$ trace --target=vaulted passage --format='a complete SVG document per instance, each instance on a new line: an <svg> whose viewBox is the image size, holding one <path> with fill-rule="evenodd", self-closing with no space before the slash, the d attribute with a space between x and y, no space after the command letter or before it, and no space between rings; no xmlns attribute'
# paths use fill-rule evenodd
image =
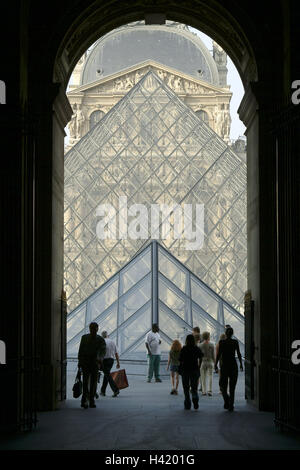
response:
<svg viewBox="0 0 300 470"><path fill-rule="evenodd" d="M298 52L300 19L296 1L255 2L246 0L237 6L236 2L166 0L162 2L137 0L126 2L115 0L82 1L20 2L12 0L6 7L5 22L8 32L1 28L1 80L5 83L6 103L0 106L1 141L10 150L3 162L1 192L3 227L0 244L5 276L2 287L8 304L1 316L0 340L6 343L6 364L0 366L1 382L8 386L1 388L1 430L33 429L37 410L55 410L66 397L66 306L63 291L64 187L64 129L73 113L66 94L68 81L79 59L94 42L117 28L135 21L165 24L165 19L190 25L208 34L230 55L240 74L245 90L238 114L247 128L247 230L244 225L245 215L241 214L240 227L230 226L232 218L221 201L214 200L213 191L226 186L227 182L219 178L218 169L221 153L239 176L228 189L235 210L242 212L245 202L240 182L245 176L245 164L212 130L212 115L191 115L172 92L172 87L155 75L155 63L149 76L145 74L119 105L123 112L131 115L132 139L120 134L132 147L149 149L147 116L143 116L146 130L139 143L135 132L135 110L143 109L134 101L138 96L156 109L155 92L163 95L170 112L157 129L162 143L153 156L153 164L170 176L170 197L179 182L176 158L170 154L170 162L163 156L164 136L173 145L178 134L179 153L185 148L183 136L205 156L207 169L198 161L193 167L186 161L180 171L191 171L190 187L179 188L182 201L188 202L188 192L193 190L192 177L196 175L194 186L205 196L210 215L207 230L218 230L214 210L218 209L229 230L241 230L241 240L247 239L247 287L236 291L229 284L230 302L237 309L247 288L245 342L247 399L259 409L275 412L275 422L282 428L300 430L300 381L299 366L290 361L292 342L300 337L296 275L300 263L298 245L299 209L299 107L291 104L291 81L300 77L300 65ZM178 244L164 243L169 255L184 263L184 268L195 273L219 295L224 295L217 281L218 260L214 253L220 249L228 258L232 246L223 244L223 228L219 232L220 246L210 245L213 278L206 277L209 259L202 261L193 256L183 260ZM105 157L105 139L95 132L99 124L109 122L109 112L87 121L97 125L86 130L90 134L70 150L77 164L86 165L85 156L75 152L84 145ZM95 289L95 283L90 286L72 272L78 248L73 246L72 229L67 236L70 245L68 282L75 306ZM108 253L109 246L103 242L101 249L106 255L105 278L95 279L98 287L108 280L110 266L112 275L132 259L131 242L126 247L117 240L123 256L120 266ZM241 258L225 266L224 276L227 270L240 279L245 277L245 245L241 242ZM76 174L83 185L94 185L95 167L80 174L79 165ZM80 236L90 236L72 200L65 213L73 207L80 226ZM83 268L93 271L94 255L83 251ZM66 191L72 199L72 190L79 182L71 181L66 169ZM108 166L109 174L116 179L116 186L130 185ZM112 149L114 134L120 127L114 122L107 130ZM149 166L147 170L153 188L160 186ZM96 201L87 198L86 210L94 209ZM113 206L116 200L111 187L107 187ZM114 156L123 162L115 141ZM96 182L105 188L105 177ZM210 72L202 66L203 78ZM97 64L88 71L98 73ZM171 130L174 125L179 128L175 135ZM100 150L97 145L98 137L102 139ZM150 188L144 183L146 197ZM146 80L152 81L153 91ZM145 248L137 241L138 249Z"/></svg>

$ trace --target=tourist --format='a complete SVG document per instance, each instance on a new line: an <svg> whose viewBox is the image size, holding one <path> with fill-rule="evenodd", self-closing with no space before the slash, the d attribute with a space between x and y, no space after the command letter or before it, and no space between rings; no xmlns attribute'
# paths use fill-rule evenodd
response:
<svg viewBox="0 0 300 470"><path fill-rule="evenodd" d="M159 333L159 329L157 324L152 324L152 330L146 336L145 342L148 354L148 378L147 382L150 383L154 372L155 382L161 382L160 375L160 347L161 341Z"/></svg>
<svg viewBox="0 0 300 470"><path fill-rule="evenodd" d="M178 340L174 340L171 346L171 348L169 352L168 364L167 365L167 369L168 371L170 366L170 370L171 378L172 389L170 393L173 394L178 395L179 375L178 369L180 364L179 359L180 352L182 348L181 344Z"/></svg>
<svg viewBox="0 0 300 470"><path fill-rule="evenodd" d="M218 371L218 363L221 358L220 379L220 386L224 401L224 408L230 411L234 411L234 397L238 374L238 369L236 361L235 353L237 353L240 364L240 370L243 370L242 358L240 352L238 340L232 338L233 334L233 330L231 327L226 329L225 336L226 334L226 339L219 342L219 348L215 363L215 370ZM229 382L229 396L227 392L228 380Z"/></svg>
<svg viewBox="0 0 300 470"><path fill-rule="evenodd" d="M230 324L226 324L225 327L225 333L228 328L232 328ZM233 334L232 339L237 339Z"/></svg>
<svg viewBox="0 0 300 470"><path fill-rule="evenodd" d="M98 323L92 322L89 326L90 333L82 336L81 339L78 355L78 368L82 369L83 377L83 392L81 402L81 407L88 408L88 400L90 408L96 408L95 399L98 371L102 363L106 350L105 340L97 334L98 328Z"/></svg>
<svg viewBox="0 0 300 470"><path fill-rule="evenodd" d="M202 337L200 333L200 328L198 326L194 326L196 327L193 327L192 333L195 339L196 346L197 345L199 345L201 343L202 339Z"/></svg>
<svg viewBox="0 0 300 470"><path fill-rule="evenodd" d="M219 349L219 345L221 340L225 340L226 338L226 334L224 333L222 333L219 338L219 340L217 344L216 345L216 356L217 356ZM220 368L221 366L221 357L219 362L220 364Z"/></svg>
<svg viewBox="0 0 300 470"><path fill-rule="evenodd" d="M200 361L203 355L199 347L196 346L194 336L191 334L186 336L186 341L185 346L181 349L179 358L181 371L183 388L185 397L184 404L184 408L188 410L191 408L190 389L191 387L192 401L195 409L198 409L199 405L199 398L197 390L199 374Z"/></svg>
<svg viewBox="0 0 300 470"><path fill-rule="evenodd" d="M200 334L200 330L199 326L194 326L196 327L193 327L192 333L195 339L195 345L199 347L201 343L202 339L202 335ZM199 371L199 376L197 388L199 387L199 391L202 391L202 387L200 373L200 368ZM200 365L201 367L201 363L200 361Z"/></svg>
<svg viewBox="0 0 300 470"><path fill-rule="evenodd" d="M217 344L216 345L216 349L215 353L216 357L217 357L219 349L219 345L220 341L226 339L226 337L225 333L222 333L219 338L219 340ZM221 357L219 361L220 366L220 368L222 363L222 359ZM219 378L219 382L220 380L220 369L218 372ZM220 394L222 393L221 388L219 388L220 390Z"/></svg>
<svg viewBox="0 0 300 470"><path fill-rule="evenodd" d="M206 331L207 332L203 332L202 337L203 340L200 345L200 348L203 354L200 370L201 379L202 387L202 395L206 395L206 388L208 378L208 386L207 395L212 397L212 377L215 359L214 344L210 342L210 333Z"/></svg>
<svg viewBox="0 0 300 470"><path fill-rule="evenodd" d="M104 339L106 344L106 353L103 360L103 370L104 376L102 385L101 390L101 396L105 396L106 389L108 382L113 392L113 397L115 397L119 394L119 390L110 373L114 363L114 359L115 357L117 362L116 367L119 370L120 366L119 358L116 345L114 341L108 338L108 335L106 331L103 331L101 335Z"/></svg>

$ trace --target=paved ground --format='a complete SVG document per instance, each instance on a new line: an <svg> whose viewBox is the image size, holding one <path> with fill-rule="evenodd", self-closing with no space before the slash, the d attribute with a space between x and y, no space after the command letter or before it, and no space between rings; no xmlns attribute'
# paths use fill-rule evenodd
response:
<svg viewBox="0 0 300 470"><path fill-rule="evenodd" d="M100 397L97 401L97 408L84 410L80 406L80 399L69 398L59 411L40 413L38 426L34 432L2 441L0 449L52 449L135 450L143 449L152 450L241 449L300 449L300 439L280 434L273 425L273 414L260 412L247 405L244 399L244 376L240 373L237 391L236 407L233 413L224 410L221 396L218 392L217 376L214 377L213 397L201 396L199 410L183 410L183 394L181 386L179 396L170 395L170 383L168 377L163 377L163 383L146 383L144 376L128 375L130 387L121 391L117 398L112 398L112 391L108 388L106 397ZM70 397L74 375L72 371L69 375L69 389L68 394Z"/></svg>

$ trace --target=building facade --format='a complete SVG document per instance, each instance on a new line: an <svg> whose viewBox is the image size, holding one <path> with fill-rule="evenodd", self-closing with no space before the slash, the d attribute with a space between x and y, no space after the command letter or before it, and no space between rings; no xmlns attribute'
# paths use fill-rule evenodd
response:
<svg viewBox="0 0 300 470"><path fill-rule="evenodd" d="M230 113L230 102L232 94L227 83L227 55L216 42L213 42L213 54L211 54L198 36L190 31L187 26L172 22L162 25L146 25L140 22L116 29L99 40L92 47L80 60L74 70L69 88L68 98L73 109L73 115L68 127L70 136L66 152L76 143L150 70L154 71L163 82L180 97L180 99L203 119L225 142L229 143L231 118Z"/></svg>
<svg viewBox="0 0 300 470"><path fill-rule="evenodd" d="M231 94L226 83L226 54L214 43L213 57L197 36L181 25L170 23L165 26L128 25L104 36L80 62L75 69L75 76L68 96L74 112L69 128L70 138L65 163L65 287L67 294L69 311L73 310L128 262L153 236L145 226L143 235L132 240L115 234L109 239L99 239L96 232L100 220L96 213L99 204L111 204L119 221L121 212L119 202L124 197L129 206L143 203L150 213L152 205L177 205L183 212L185 205L204 205L203 234L203 245L191 250L186 249L186 238L183 232L175 239L174 234L174 213L170 214L171 233L166 237L160 232L156 238L196 275L237 310L243 313L243 299L246 288L247 269L246 204L246 176L245 143L242 139L229 147L230 120L229 105ZM184 61L175 63L176 45L197 59L202 68L197 70L187 66ZM150 37L152 39L151 59L134 64L142 58ZM162 40L167 49L172 46L173 56L162 51ZM128 58L128 43L136 46ZM121 58L127 67L119 72ZM89 83L83 82L97 78Z"/></svg>

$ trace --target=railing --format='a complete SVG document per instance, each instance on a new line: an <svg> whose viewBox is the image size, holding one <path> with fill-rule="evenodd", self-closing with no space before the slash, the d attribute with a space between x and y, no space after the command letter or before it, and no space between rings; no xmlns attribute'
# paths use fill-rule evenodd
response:
<svg viewBox="0 0 300 470"><path fill-rule="evenodd" d="M20 356L19 358L10 360L11 362L15 362L17 370L18 388L19 392L18 401L19 411L20 409L19 420L17 424L17 429L20 431L30 431L37 425L37 404L38 390L37 386L38 374L40 366L40 358L36 356Z"/></svg>

